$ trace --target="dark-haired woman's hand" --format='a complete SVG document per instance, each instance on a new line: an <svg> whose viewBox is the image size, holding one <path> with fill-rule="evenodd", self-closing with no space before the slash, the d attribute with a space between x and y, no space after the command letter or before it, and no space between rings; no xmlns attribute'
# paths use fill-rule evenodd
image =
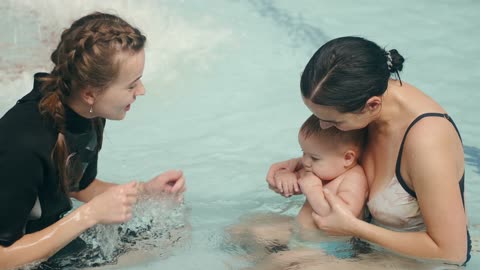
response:
<svg viewBox="0 0 480 270"><path fill-rule="evenodd" d="M284 189L280 186L282 182L280 179L276 179L276 175L282 175L277 172L284 170L294 173L298 172L302 167L301 158L295 158L284 161L275 163L271 165L267 174L266 180L268 184L270 189L279 194L284 195ZM302 192L294 192L293 195L300 194Z"/></svg>
<svg viewBox="0 0 480 270"><path fill-rule="evenodd" d="M326 232L331 235L346 235L350 236L353 235L354 228L357 221L359 221L352 213L348 208L343 201L334 194L331 193L328 189L324 189L324 195L327 202L330 206L330 213L324 216L320 216L313 211L312 214L314 221L318 228Z"/></svg>
<svg viewBox="0 0 480 270"><path fill-rule="evenodd" d="M276 188L279 189L281 195L288 198L289 197L293 195L301 194L301 193L296 174L285 169L284 169L276 171L274 176L276 185Z"/></svg>

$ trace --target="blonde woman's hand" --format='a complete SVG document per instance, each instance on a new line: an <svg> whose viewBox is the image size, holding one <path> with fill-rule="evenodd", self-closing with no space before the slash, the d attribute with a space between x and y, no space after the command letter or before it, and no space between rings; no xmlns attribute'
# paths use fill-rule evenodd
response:
<svg viewBox="0 0 480 270"><path fill-rule="evenodd" d="M86 210L87 217L95 223L93 224L113 224L126 222L132 218L132 210L137 200L138 192L138 183L134 181L129 183L111 187L104 192L98 195L84 205Z"/></svg>
<svg viewBox="0 0 480 270"><path fill-rule="evenodd" d="M143 184L142 188L145 193L150 195L162 193L163 192L171 194L179 195L186 191L185 180L184 176L182 171L178 170L169 170L153 178L149 181Z"/></svg>

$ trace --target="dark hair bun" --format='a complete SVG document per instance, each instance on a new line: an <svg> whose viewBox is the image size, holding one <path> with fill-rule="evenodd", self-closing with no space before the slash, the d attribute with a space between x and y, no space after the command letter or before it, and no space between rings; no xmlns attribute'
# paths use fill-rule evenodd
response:
<svg viewBox="0 0 480 270"><path fill-rule="evenodd" d="M400 55L398 51L395 49L391 49L393 50L389 50L389 52L391 59L391 63L390 72L393 73L397 72L402 71L403 67L404 60L405 60L402 55Z"/></svg>

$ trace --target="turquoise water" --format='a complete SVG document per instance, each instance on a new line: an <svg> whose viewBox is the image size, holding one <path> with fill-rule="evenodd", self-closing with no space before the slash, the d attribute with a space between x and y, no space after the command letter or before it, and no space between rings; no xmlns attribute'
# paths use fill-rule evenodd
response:
<svg viewBox="0 0 480 270"><path fill-rule="evenodd" d="M359 35L373 40L389 49L396 48L406 59L402 79L418 87L441 103L455 120L462 134L466 156L466 204L474 247L472 260L466 269L479 269L480 199L476 196L480 191L480 123L477 104L480 99L477 83L480 78L480 53L477 34L480 24L480 2L463 0L455 1L398 1L394 2L362 1L270 1L187 0L181 1L80 1L73 4L59 1L2 1L0 5L0 24L4 26L0 39L0 62L2 89L0 93L0 114L4 113L18 98L31 89L32 76L35 71L50 69L48 59L62 29L68 26L74 18L95 10L109 11L120 15L143 30L148 38L147 59L144 80L148 95L139 98L123 122L108 122L100 162L99 178L122 184L133 179L147 179L169 168L182 168L188 180L188 190L185 197L186 217L191 225L191 236L181 248L173 248L168 256L162 256L119 268L129 269L238 269L241 265L240 254L224 248L225 229L245 215L268 212L295 215L304 198L284 199L268 190L264 179L269 165L273 162L297 156L301 153L296 139L298 127L309 114L300 97L299 85L300 73L313 52L327 40L343 35ZM358 265L378 264L387 269L439 269L422 264L395 262L395 255L386 255L382 258L365 258Z"/></svg>

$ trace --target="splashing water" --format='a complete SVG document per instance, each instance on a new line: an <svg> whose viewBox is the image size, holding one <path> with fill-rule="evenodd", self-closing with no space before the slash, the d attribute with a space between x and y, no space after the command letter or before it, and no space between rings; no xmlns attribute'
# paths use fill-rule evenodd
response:
<svg viewBox="0 0 480 270"><path fill-rule="evenodd" d="M85 243L80 251L54 257L39 267L41 269L75 269L115 264L121 259L135 253L137 262L141 253L141 260L148 260L164 258L189 241L190 231L186 213L189 209L170 196L165 195L160 197L146 197L141 199L134 208L134 217L126 223L110 225L99 224L86 231L80 237ZM30 265L22 269L36 269L39 263Z"/></svg>
<svg viewBox="0 0 480 270"><path fill-rule="evenodd" d="M207 16L202 16L192 23L190 18L179 12L164 1L148 0L137 3L110 0L102 1L88 0L77 2L67 2L59 0L50 0L40 1L26 0L20 1L9 0L0 2L0 24L6 25L5 30L0 37L0 47L3 51L0 57L0 80L3 84L3 89L0 93L0 115L19 98L30 90L33 82L33 73L41 71L49 72L52 68L50 56L60 39L60 35L64 29L69 27L74 20L95 11L107 12L120 16L139 29L147 36L147 44L146 48L147 58L144 74L145 81L154 80L161 83L164 88L176 83L182 76L183 66L195 63L195 67L199 69L210 69L209 64L218 46L231 39L231 31L215 24L214 18Z"/></svg>

